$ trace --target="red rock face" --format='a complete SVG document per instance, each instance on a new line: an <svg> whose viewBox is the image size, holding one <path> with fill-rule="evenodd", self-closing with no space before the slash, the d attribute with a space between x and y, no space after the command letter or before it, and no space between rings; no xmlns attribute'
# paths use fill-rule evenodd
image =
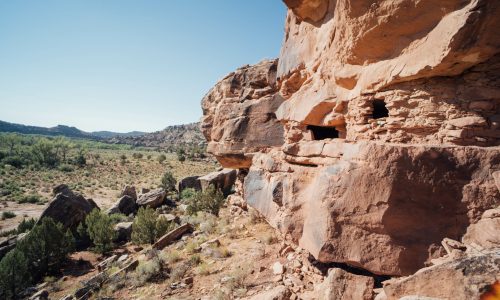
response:
<svg viewBox="0 0 500 300"><path fill-rule="evenodd" d="M441 243L444 238L474 242L482 247L498 246L498 238L488 238L483 232L494 232L498 226L497 217L485 212L499 206L500 132L500 30L500 1L414 1L284 0L289 9L285 29L285 38L278 61L276 85L273 80L269 90L280 101L255 114L240 112L232 115L222 108L227 103L241 105L241 88L230 88L233 77L250 69L239 70L220 82L204 100L204 121L209 147L225 167L250 168L242 189L247 203L264 215L270 224L321 261L346 263L378 274L409 275L445 253ZM246 138L255 135L239 130L235 120L243 116L259 124L264 112L275 113L282 126L284 142L263 145ZM273 127L273 137L281 130ZM238 90L237 97L227 91ZM266 127L259 127L259 137Z"/></svg>
<svg viewBox="0 0 500 300"><path fill-rule="evenodd" d="M219 161L224 167L235 168L250 168L253 152L264 151L271 146L280 146L283 142L283 128L276 118L274 113L283 100L277 93L275 82L276 76L277 60L270 60L261 62L252 66L245 66L226 76L213 87L202 100L203 116L201 127L204 135L208 142L208 152L214 154Z"/></svg>

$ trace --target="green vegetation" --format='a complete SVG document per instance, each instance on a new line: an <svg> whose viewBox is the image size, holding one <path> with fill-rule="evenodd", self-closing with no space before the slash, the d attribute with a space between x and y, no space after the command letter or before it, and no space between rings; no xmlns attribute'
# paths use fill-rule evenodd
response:
<svg viewBox="0 0 500 300"><path fill-rule="evenodd" d="M193 197L186 200L187 206L187 212L192 215L200 211L208 212L216 216L218 216L220 209L224 203L225 199L221 191L213 186L211 184L206 190L201 192L197 192Z"/></svg>
<svg viewBox="0 0 500 300"><path fill-rule="evenodd" d="M175 227L175 223L167 221L164 217L159 217L158 213L151 208L145 208L141 207L138 212L134 220L132 227L132 241L136 244L153 244L156 240L167 232Z"/></svg>
<svg viewBox="0 0 500 300"><path fill-rule="evenodd" d="M166 159L166 156L163 154L162 154L158 156L158 162L162 164Z"/></svg>
<svg viewBox="0 0 500 300"><path fill-rule="evenodd" d="M37 280L41 278L45 275L54 273L59 271L62 263L74 249L74 240L73 236L69 230L65 230L62 224L56 222L50 218L44 218L39 224L33 227L26 237L19 242L15 248L23 253L27 260L33 279Z"/></svg>
<svg viewBox="0 0 500 300"><path fill-rule="evenodd" d="M171 172L170 171L166 171L168 172L165 172L162 178L160 187L161 186L167 193L170 193L176 191L176 181Z"/></svg>
<svg viewBox="0 0 500 300"><path fill-rule="evenodd" d="M82 227L85 227L85 232L88 236L94 245L94 250L99 253L105 253L113 249L113 240L115 239L114 224L113 219L106 213L102 212L98 209L93 209L91 213L85 218L84 225L79 226L78 230L80 235L82 235Z"/></svg>
<svg viewBox="0 0 500 300"><path fill-rule="evenodd" d="M6 254L6 255L0 262L0 298L5 299L17 299L17 295L29 286L30 282L30 274L28 270L28 261L22 252L17 249L15 249Z"/></svg>
<svg viewBox="0 0 500 300"><path fill-rule="evenodd" d="M16 217L16 214L14 212L8 211L4 211L3 213L2 211L1 219L3 220L12 218Z"/></svg>

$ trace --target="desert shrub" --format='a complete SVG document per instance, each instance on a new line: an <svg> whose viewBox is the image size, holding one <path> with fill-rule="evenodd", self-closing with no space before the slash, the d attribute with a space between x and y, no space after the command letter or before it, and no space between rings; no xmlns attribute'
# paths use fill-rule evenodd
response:
<svg viewBox="0 0 500 300"><path fill-rule="evenodd" d="M148 208L141 207L138 212L133 222L132 229L132 241L136 244L152 244L160 237L168 231L174 228L175 224L166 220L165 218L159 216L157 212L151 208L147 207Z"/></svg>
<svg viewBox="0 0 500 300"><path fill-rule="evenodd" d="M143 154L141 153L133 153L133 155L132 155L134 159L141 159L143 158Z"/></svg>
<svg viewBox="0 0 500 300"><path fill-rule="evenodd" d="M181 191L180 198L185 200L193 198L196 194L197 193L195 189L191 188L187 188Z"/></svg>
<svg viewBox="0 0 500 300"><path fill-rule="evenodd" d="M30 273L28 270L28 262L24 254L19 249L14 249L6 254L4 258L0 262L0 298L5 299L17 299L17 295L30 285Z"/></svg>
<svg viewBox="0 0 500 300"><path fill-rule="evenodd" d="M59 271L61 264L74 249L74 239L70 230L65 230L61 223L57 223L50 218L43 218L39 224L33 227L26 237L16 244L16 248L24 254L27 260L30 271L35 280L42 278L46 274Z"/></svg>
<svg viewBox="0 0 500 300"><path fill-rule="evenodd" d="M159 163L162 163L166 160L166 156L164 154L160 154L162 155L159 155L157 159Z"/></svg>
<svg viewBox="0 0 500 300"><path fill-rule="evenodd" d="M97 209L93 209L91 213L85 218L85 223L86 231L90 239L94 245L95 250L100 253L105 253L113 249L113 242L116 234L113 227L114 223L111 217L105 213Z"/></svg>
<svg viewBox="0 0 500 300"><path fill-rule="evenodd" d="M17 234L26 232L30 230L35 226L36 222L37 221L33 218L28 218L30 219L23 219L19 225L18 226L16 232L19 233Z"/></svg>
<svg viewBox="0 0 500 300"><path fill-rule="evenodd" d="M268 245L270 245L276 242L277 240L275 236L271 233L266 233L268 234L263 235L261 239L262 242Z"/></svg>
<svg viewBox="0 0 500 300"><path fill-rule="evenodd" d="M160 256L163 261L168 264L172 264L181 260L182 258L180 253L176 250L171 250L167 252L162 252Z"/></svg>
<svg viewBox="0 0 500 300"><path fill-rule="evenodd" d="M86 152L85 149L81 148L78 151L77 155L74 160L75 164L81 167L85 166L86 164L86 155L85 157Z"/></svg>
<svg viewBox="0 0 500 300"><path fill-rule="evenodd" d="M201 256L198 254L195 254L191 255L189 259L189 263L193 266L195 266L199 265L202 261Z"/></svg>
<svg viewBox="0 0 500 300"><path fill-rule="evenodd" d="M157 279L162 276L162 265L160 260L157 256L152 259L147 261L141 261L135 270L134 283L135 286L142 286L147 282L152 280Z"/></svg>
<svg viewBox="0 0 500 300"><path fill-rule="evenodd" d="M189 254L193 254L199 251L199 243L193 240L193 241L188 242L185 247L185 251Z"/></svg>
<svg viewBox="0 0 500 300"><path fill-rule="evenodd" d="M163 176L161 180L161 186L167 193L174 192L176 189L176 179L175 179L170 171L166 171Z"/></svg>
<svg viewBox="0 0 500 300"><path fill-rule="evenodd" d="M187 200L188 205L187 210L188 214L194 214L200 211L204 211L212 214L218 216L220 209L224 203L224 197L221 191L217 189L211 184L207 189L201 192L196 193L192 198Z"/></svg>
<svg viewBox="0 0 500 300"><path fill-rule="evenodd" d="M197 273L202 276L209 275L211 271L210 268L209 264L205 263L207 262L203 262L199 264L197 268Z"/></svg>
<svg viewBox="0 0 500 300"><path fill-rule="evenodd" d="M189 263L187 263L183 262L185 263L181 263L177 264L174 268L172 268L170 275L170 281L173 282L178 281L183 278L186 273L191 267Z"/></svg>
<svg viewBox="0 0 500 300"><path fill-rule="evenodd" d="M9 156L3 159L2 158L2 163L10 165L16 168L21 168L26 162L22 157L17 155L12 155L14 156Z"/></svg>
<svg viewBox="0 0 500 300"><path fill-rule="evenodd" d="M4 211L3 213L2 211L1 219L3 220L12 218L16 217L16 214L14 212L8 211Z"/></svg>
<svg viewBox="0 0 500 300"><path fill-rule="evenodd" d="M72 166L68 164L63 164L59 165L58 169L63 172L73 172L74 170Z"/></svg>
<svg viewBox="0 0 500 300"><path fill-rule="evenodd" d="M31 204L42 202L43 200L40 195L34 194L30 195L24 195L17 201L20 203L33 203Z"/></svg>

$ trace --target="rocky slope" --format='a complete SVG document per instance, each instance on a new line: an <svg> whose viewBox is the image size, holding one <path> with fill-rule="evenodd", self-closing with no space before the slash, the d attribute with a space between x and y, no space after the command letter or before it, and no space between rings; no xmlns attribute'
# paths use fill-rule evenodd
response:
<svg viewBox="0 0 500 300"><path fill-rule="evenodd" d="M484 258L460 258L477 267L458 283L448 280L440 284L464 286L473 281L476 287L457 295L457 299L469 299L500 278L499 270L492 270L493 276L481 276L481 262L498 262L499 232L498 216L485 213L500 206L500 33L492 28L500 27L500 4L492 1L384 1L368 2L321 0L284 0L289 9L285 27L285 38L275 72L264 63L239 69L218 83L203 100L204 117L202 123L209 148L224 167L241 169L239 194L288 240L307 250L322 263L341 263L381 275L397 276L411 275L421 268L434 265L429 277L413 275L410 279L386 284L380 299L396 299L410 294L437 298L448 297L435 289L420 289L424 280L447 273L439 268L461 270L462 263L439 264L437 259L458 259L446 244L447 239L465 243L460 251L467 249L465 256L479 255ZM257 114L252 113L252 102L267 103ZM491 256L483 257L485 249L496 249Z"/></svg>
<svg viewBox="0 0 500 300"><path fill-rule="evenodd" d="M169 126L162 130L137 136L117 136L106 140L111 143L128 144L136 146L155 147L163 148L180 146L197 145L205 144L205 140L200 130L200 123L193 123L189 124Z"/></svg>

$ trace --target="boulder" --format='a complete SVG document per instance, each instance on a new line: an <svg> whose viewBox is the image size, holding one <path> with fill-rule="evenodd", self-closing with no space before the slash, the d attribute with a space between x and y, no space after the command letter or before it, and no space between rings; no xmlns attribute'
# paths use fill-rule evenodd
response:
<svg viewBox="0 0 500 300"><path fill-rule="evenodd" d="M315 286L314 291L306 293L308 299L350 299L369 300L373 299L374 278L368 276L356 275L339 268L333 268L328 270L328 275L322 283Z"/></svg>
<svg viewBox="0 0 500 300"><path fill-rule="evenodd" d="M199 178L202 190L206 190L211 184L216 188L221 190L226 196L230 193L234 184L236 180L236 170L232 169L225 169L213 172Z"/></svg>
<svg viewBox="0 0 500 300"><path fill-rule="evenodd" d="M129 195L124 195L106 212L109 214L113 214L120 213L126 215L134 214L137 210L138 206L137 205L136 200Z"/></svg>
<svg viewBox="0 0 500 300"><path fill-rule="evenodd" d="M193 189L196 191L201 191L201 184L198 178L200 177L198 176L188 176L190 177L185 177L181 179L178 183L178 190L179 194L182 193L183 190L189 188Z"/></svg>
<svg viewBox="0 0 500 300"><path fill-rule="evenodd" d="M180 222L180 218L178 216L171 214L161 214L160 213L159 218L165 218L167 221L172 222L178 223Z"/></svg>
<svg viewBox="0 0 500 300"><path fill-rule="evenodd" d="M135 200L136 202L137 198L137 194L136 189L134 186L126 185L123 189L120 195L120 198L124 196L128 196Z"/></svg>
<svg viewBox="0 0 500 300"><path fill-rule="evenodd" d="M116 232L116 237L115 241L120 242L131 241L132 227L133 222L119 222L121 223L117 223L114 227L114 231Z"/></svg>
<svg viewBox="0 0 500 300"><path fill-rule="evenodd" d="M482 215L481 219L479 219L477 223L471 224L467 229L467 231L463 237L462 240L465 244L488 249L489 248L500 248L500 207L498 207L493 209L485 211Z"/></svg>
<svg viewBox="0 0 500 300"><path fill-rule="evenodd" d="M147 207L156 208L160 206L164 203L166 195L166 191L160 188L159 188L140 195L137 201L137 205L141 207L142 206Z"/></svg>
<svg viewBox="0 0 500 300"><path fill-rule="evenodd" d="M256 294L251 297L247 299L254 300L286 300L290 299L291 293L291 292L288 288L283 285L278 285L267 291L263 291Z"/></svg>
<svg viewBox="0 0 500 300"><path fill-rule="evenodd" d="M452 261L420 270L413 275L402 278L395 278L384 282L384 290L387 300L394 300L409 296L422 298L426 297L434 299L455 299L460 300L479 299L481 295L487 291L487 287L500 279L500 252L497 250L476 255Z"/></svg>
<svg viewBox="0 0 500 300"><path fill-rule="evenodd" d="M49 217L53 219L54 221L62 223L67 228L76 229L77 227L94 208L98 208L94 201L85 199L83 196L70 190L66 185L61 185L54 188L54 193L57 194L44 210L41 215L38 222L44 218Z"/></svg>
<svg viewBox="0 0 500 300"><path fill-rule="evenodd" d="M157 250L161 250L173 242L177 240L187 233L192 232L194 228L191 224L187 223L186 223L172 230L161 237L159 238L157 242L153 244L152 248Z"/></svg>

